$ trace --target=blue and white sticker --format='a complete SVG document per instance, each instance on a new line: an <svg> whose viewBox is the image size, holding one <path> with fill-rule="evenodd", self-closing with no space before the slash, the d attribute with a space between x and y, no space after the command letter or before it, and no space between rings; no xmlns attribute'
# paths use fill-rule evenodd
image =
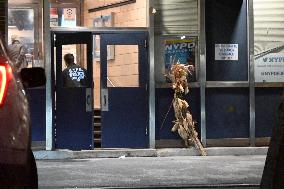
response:
<svg viewBox="0 0 284 189"><path fill-rule="evenodd" d="M69 78L70 76L71 80L75 80L79 82L85 78L85 74L83 69L81 68L72 68L70 69L69 70Z"/></svg>

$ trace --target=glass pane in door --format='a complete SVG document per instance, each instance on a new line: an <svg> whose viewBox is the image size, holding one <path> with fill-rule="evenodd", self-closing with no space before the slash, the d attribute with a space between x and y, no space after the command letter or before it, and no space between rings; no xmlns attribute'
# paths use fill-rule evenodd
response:
<svg viewBox="0 0 284 189"><path fill-rule="evenodd" d="M139 64L138 59L139 61L138 45L108 45L107 48L107 57L108 61L107 66L107 82L108 80L107 86L110 87L139 87Z"/></svg>
<svg viewBox="0 0 284 189"><path fill-rule="evenodd" d="M75 44L73 45L63 45L62 48L62 71L63 87L69 88L76 87L87 87L87 68L87 58L83 56L82 58L77 53L76 55L76 51L72 51L72 50L76 50L76 46L80 47L83 49L84 55L87 51L87 45L85 44Z"/></svg>

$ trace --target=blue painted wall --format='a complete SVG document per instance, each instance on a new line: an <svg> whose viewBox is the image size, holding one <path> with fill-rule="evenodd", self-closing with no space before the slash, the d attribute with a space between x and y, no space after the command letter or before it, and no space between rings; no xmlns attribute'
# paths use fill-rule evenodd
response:
<svg viewBox="0 0 284 189"><path fill-rule="evenodd" d="M229 88L221 89L215 88L217 89L207 89L206 94L206 117L207 137L208 139L227 138L249 138L249 115L250 117L249 108L249 89L245 88L241 89L235 88Z"/></svg>
<svg viewBox="0 0 284 189"><path fill-rule="evenodd" d="M46 108L45 110L46 104L46 92L45 88L37 88L33 89L28 89L26 90L29 101L31 116L32 136L32 141L45 141L46 137Z"/></svg>
<svg viewBox="0 0 284 189"><path fill-rule="evenodd" d="M273 127L276 125L276 118L278 107L283 97L283 89L281 88L256 88L255 94L256 94L255 102L256 130L256 137L266 137L271 136Z"/></svg>
<svg viewBox="0 0 284 189"><path fill-rule="evenodd" d="M168 89L158 88L160 89L156 89L156 140L165 139L180 139L179 135L176 133L171 132L171 129L173 125L172 121L176 120L175 119L173 107L172 106L170 110L168 116L166 116L170 106L173 99L174 94L172 89ZM197 122L197 126L196 128L200 136L200 96L199 89L191 89L189 93L186 98L189 103L190 107L190 110L193 116L193 117ZM165 120L164 124L162 124L164 119Z"/></svg>

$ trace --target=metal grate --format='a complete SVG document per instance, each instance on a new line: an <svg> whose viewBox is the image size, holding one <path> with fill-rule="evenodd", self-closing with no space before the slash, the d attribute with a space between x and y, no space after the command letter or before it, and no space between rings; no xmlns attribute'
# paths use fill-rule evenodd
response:
<svg viewBox="0 0 284 189"><path fill-rule="evenodd" d="M283 50L284 42L284 0L254 0L254 22L255 54L256 55L266 54L276 52Z"/></svg>
<svg viewBox="0 0 284 189"><path fill-rule="evenodd" d="M155 15L155 34L194 34L198 33L198 1L196 0L155 0L154 8L155 7L157 11Z"/></svg>

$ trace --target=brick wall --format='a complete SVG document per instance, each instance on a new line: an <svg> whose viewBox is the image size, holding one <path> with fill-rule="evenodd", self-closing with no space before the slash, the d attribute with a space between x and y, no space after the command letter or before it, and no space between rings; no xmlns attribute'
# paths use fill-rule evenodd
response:
<svg viewBox="0 0 284 189"><path fill-rule="evenodd" d="M109 78L116 87L137 87L139 82L138 63L138 46L134 45L125 45L121 46L115 46L115 57L114 61L109 61L108 66L108 76ZM110 83L108 86L111 87Z"/></svg>
<svg viewBox="0 0 284 189"><path fill-rule="evenodd" d="M109 9L96 12L92 13L88 13L88 10L94 8L113 3L121 1L115 0L95 0L97 1L91 0L85 0L84 3L84 25L90 27L94 26L93 25L93 19L102 15L110 14L112 11L114 14L114 27L146 27L147 25L146 13L147 1L145 0L136 0L136 3Z"/></svg>
<svg viewBox="0 0 284 189"><path fill-rule="evenodd" d="M88 13L88 10L94 8L113 3L122 1L120 0L99 0L95 1L91 0L84 0L84 20L83 22L85 27L93 27L93 22L94 18L100 17L102 15L107 15L113 12L113 27L147 27L147 18L146 14L147 6L147 0L136 0L136 3L131 4L123 6L112 8L92 13ZM115 46L115 53L114 60L109 60L108 65L108 76L112 83L117 87L133 87L138 85L139 76L138 69L138 50L137 46ZM95 108L100 108L100 62L94 60L94 68L93 66L95 89L94 88L95 103ZM110 82L107 86L111 87Z"/></svg>

